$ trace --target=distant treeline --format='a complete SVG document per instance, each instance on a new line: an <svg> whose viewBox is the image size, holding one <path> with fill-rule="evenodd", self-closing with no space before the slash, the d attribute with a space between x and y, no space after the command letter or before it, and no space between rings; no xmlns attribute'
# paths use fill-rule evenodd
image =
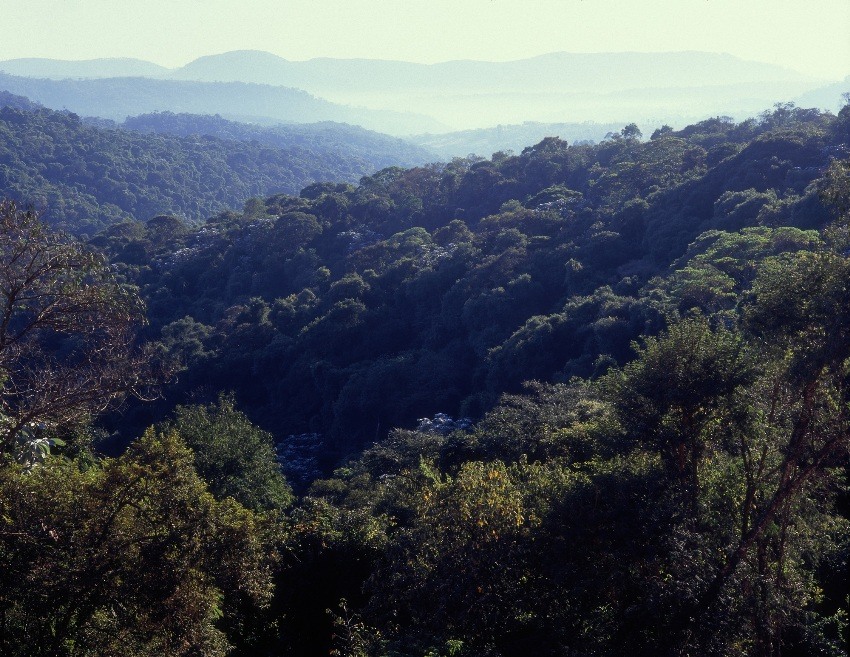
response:
<svg viewBox="0 0 850 657"><path fill-rule="evenodd" d="M127 129L142 132L174 134L178 136L207 135L229 140L246 141L255 141L284 149L296 147L323 152L338 152L340 156L359 158L367 162L375 171L390 166L410 166L423 164L436 158L435 153L404 140L368 130L357 126L327 121L307 124L280 124L272 126L264 126L227 120L217 115L177 114L170 112L159 112L127 118L120 126Z"/></svg>

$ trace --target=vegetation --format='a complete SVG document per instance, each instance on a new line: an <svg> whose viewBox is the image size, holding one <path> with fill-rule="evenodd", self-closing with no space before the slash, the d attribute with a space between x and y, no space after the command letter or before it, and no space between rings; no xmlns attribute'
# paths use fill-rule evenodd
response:
<svg viewBox="0 0 850 657"><path fill-rule="evenodd" d="M338 158L349 157L365 161L369 165L355 176L334 179L355 183L364 173L370 173L389 166L413 166L435 159L433 152L414 145L407 141L371 131L357 126L327 121L307 124L282 124L271 126L262 126L231 121L218 116L158 112L128 118L120 124L123 128L140 132L163 133L186 137L194 135L206 135L228 140L255 141L282 149L298 148L321 153L336 153Z"/></svg>
<svg viewBox="0 0 850 657"><path fill-rule="evenodd" d="M307 186L298 197L281 195L250 203L242 213L220 213L194 233L164 221L116 225L93 241L131 281L139 285L148 304L151 336L185 369L162 403L159 418L175 404L214 400L220 391L232 391L240 408L279 440L308 433L322 433L324 466L329 467L398 426L407 427L437 412L477 418L505 393L518 393L527 379L568 381L572 376L595 376L634 357L631 341L663 329L668 320L696 308L708 312L733 310L738 296L751 282L757 262L778 253L814 248L821 242L815 230L830 218L818 192L825 167L846 142L847 110L839 117L784 106L752 121L710 120L678 132L662 130L643 142L635 125L596 146L574 146L551 137L517 155L495 154L492 159L457 159L443 166L383 170L353 186L324 184ZM135 422L140 430L158 417L147 407L138 420L123 416L122 427Z"/></svg>
<svg viewBox="0 0 850 657"><path fill-rule="evenodd" d="M4 205L8 236L1 264L11 273L49 253L50 275L27 277L26 294L0 280L11 327L28 327L55 312L70 319L1 348L4 414L25 406L17 372L86 371L75 346L88 344L93 318L119 312L134 329L141 306L127 286L136 285L150 320L138 339L178 377L160 379L164 398L154 405L135 403L95 424L81 415L51 419L51 435L80 438L47 443L38 459L21 459L11 442L3 443L0 480L0 652L12 655L335 655L364 657L645 655L750 657L847 656L850 643L850 488L850 291L850 106L836 116L782 105L752 121L711 120L677 131L661 127L645 142L633 123L597 146L572 146L551 137L521 152L415 169L386 168L358 184L321 183L215 215L197 230L171 215L114 224L90 242L108 254L109 268L77 241L49 232L32 214ZM131 444L119 455L104 457L83 437L106 430ZM105 404L83 407L91 417L123 389L106 379L87 385ZM294 494L278 468L304 473Z"/></svg>
<svg viewBox="0 0 850 657"><path fill-rule="evenodd" d="M360 144L343 131L328 130L329 136L302 131L301 139L289 138L269 128L269 138L249 142L244 130L231 135L224 129L221 139L206 131L179 136L168 134L141 134L103 121L94 126L70 113L37 108L10 94L0 100L0 187L6 197L35 206L50 224L80 235L91 235L115 223L134 218L145 220L161 214L174 214L193 222L229 207L240 207L248 198L282 192L294 193L316 180L353 181L389 163L410 162L412 146L397 160L387 152L394 147L392 139L355 133ZM336 147L339 143L353 143L347 150ZM151 118L140 128L156 123Z"/></svg>
<svg viewBox="0 0 850 657"><path fill-rule="evenodd" d="M45 446L46 435L58 429L66 431L87 423L95 415L129 394L140 395L155 380L149 357L135 345L135 332L143 320L143 306L132 290L116 282L103 258L74 240L49 232L33 213L19 210L13 202L0 202L0 372L2 376L2 397L0 401L0 458L8 455L26 463L39 456L36 446Z"/></svg>

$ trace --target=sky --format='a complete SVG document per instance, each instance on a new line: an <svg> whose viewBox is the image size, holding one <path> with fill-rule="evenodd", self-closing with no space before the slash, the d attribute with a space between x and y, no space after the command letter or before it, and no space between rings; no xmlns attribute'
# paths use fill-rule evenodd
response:
<svg viewBox="0 0 850 657"><path fill-rule="evenodd" d="M160 0L0 0L4 28L0 46L0 60L24 57L41 57L78 60L105 57L133 57L176 68L200 56L242 49L265 50L294 61L318 57L392 59L429 63L458 59L505 61L558 51L581 52L631 51L650 52L693 50L730 53L739 57L781 65L822 79L839 80L850 74L850 0Z"/></svg>

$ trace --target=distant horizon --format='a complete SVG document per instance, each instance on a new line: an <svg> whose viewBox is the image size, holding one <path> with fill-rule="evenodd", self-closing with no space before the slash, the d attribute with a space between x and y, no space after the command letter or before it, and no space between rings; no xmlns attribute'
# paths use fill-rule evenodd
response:
<svg viewBox="0 0 850 657"><path fill-rule="evenodd" d="M243 50L267 52L292 62L320 59L360 59L407 62L428 65L457 61L501 62L522 60L559 52L579 54L697 52L731 55L742 60L770 64L823 80L840 80L850 74L850 4L844 0L813 0L803 6L791 0L641 0L627 3L616 0L470 0L460 3L444 0L326 0L318 4L309 0L241 0L191 0L181 3L151 0L142 5L111 0L33 0L4 7L4 38L0 44L0 59L54 59L74 61L101 59L137 59L173 70L204 56Z"/></svg>
<svg viewBox="0 0 850 657"><path fill-rule="evenodd" d="M675 50L649 50L645 51L627 50L598 50L594 51L562 50L548 51L521 57L502 59L494 59L467 57L446 59L435 61L419 61L410 59L383 57L351 57L318 55L305 58L292 58L267 50L256 48L236 48L236 49L206 53L187 60L180 64L168 65L157 61L153 58L115 55L106 55L95 57L77 58L34 56L8 57L0 59L0 62L19 61L57 61L79 63L102 61L136 61L152 64L170 70L178 69L201 59L237 53L258 53L272 56L288 62L301 63L319 60L354 60L394 62L431 66L461 62L492 63L505 63L530 60L556 55L655 55L678 54L704 54L730 57L734 59L773 66L811 77L818 77L793 67L753 58L744 57L725 51L714 51L693 49ZM850 64L847 73L844 77L850 75Z"/></svg>

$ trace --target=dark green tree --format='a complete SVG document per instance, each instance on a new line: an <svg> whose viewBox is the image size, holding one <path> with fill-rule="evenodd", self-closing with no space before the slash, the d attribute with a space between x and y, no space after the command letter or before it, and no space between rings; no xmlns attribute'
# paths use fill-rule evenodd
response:
<svg viewBox="0 0 850 657"><path fill-rule="evenodd" d="M282 510L290 506L293 500L292 491L280 471L271 435L252 424L246 416L235 408L233 398L221 397L216 404L205 406L181 406L176 409L174 419L166 425L178 434L193 451L195 466L199 474L208 484L212 493L221 499L231 497L247 508L254 510Z"/></svg>

